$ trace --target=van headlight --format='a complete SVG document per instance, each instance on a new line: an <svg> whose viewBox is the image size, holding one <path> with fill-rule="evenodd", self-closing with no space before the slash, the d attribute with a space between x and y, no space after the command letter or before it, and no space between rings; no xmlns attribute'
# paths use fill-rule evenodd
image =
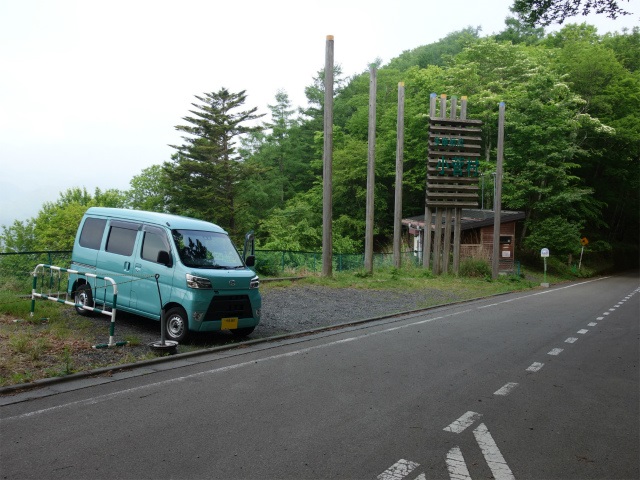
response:
<svg viewBox="0 0 640 480"><path fill-rule="evenodd" d="M192 275L190 274L186 274L186 280L188 288L201 289L211 289L212 285L209 279Z"/></svg>
<svg viewBox="0 0 640 480"><path fill-rule="evenodd" d="M259 288L259 284L260 284L258 275L252 278L250 282L250 289Z"/></svg>

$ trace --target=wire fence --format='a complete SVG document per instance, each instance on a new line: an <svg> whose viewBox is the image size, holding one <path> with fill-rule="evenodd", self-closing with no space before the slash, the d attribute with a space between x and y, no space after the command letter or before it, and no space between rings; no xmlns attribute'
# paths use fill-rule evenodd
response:
<svg viewBox="0 0 640 480"><path fill-rule="evenodd" d="M256 269L258 273L267 276L275 276L285 273L295 273L318 272L322 271L323 259L322 253L316 252L288 251L256 250ZM333 271L337 272L358 270L364 268L364 254L351 254L333 253L332 260ZM373 255L373 268L392 267L394 263L393 254L379 253ZM418 252L409 251L401 253L403 265L421 265L421 257Z"/></svg>
<svg viewBox="0 0 640 480"><path fill-rule="evenodd" d="M256 262L255 270L260 274L267 277L274 277L286 274L300 274L322 272L323 254L319 252L255 250ZM0 253L0 278L4 281L10 280L24 284L29 290L33 272L36 265L41 264L54 265L65 268L71 267L71 251L32 251L30 252L16 252ZM339 272L356 270L364 268L364 254L350 254L334 253L332 258L333 264L333 271ZM374 268L394 266L393 254L376 253L373 259ZM402 253L402 265L421 265L421 257L418 252L407 251Z"/></svg>
<svg viewBox="0 0 640 480"><path fill-rule="evenodd" d="M55 265L65 267L69 267L71 262L71 251L33 251L29 252L18 252L0 253L0 279L4 282L11 282L16 289L20 290L22 286L30 292L34 269L37 265L42 264Z"/></svg>

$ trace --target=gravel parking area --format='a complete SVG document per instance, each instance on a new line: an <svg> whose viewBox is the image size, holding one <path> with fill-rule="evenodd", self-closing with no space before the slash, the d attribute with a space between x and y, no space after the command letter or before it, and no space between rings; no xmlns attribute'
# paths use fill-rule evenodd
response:
<svg viewBox="0 0 640 480"><path fill-rule="evenodd" d="M369 290L342 288L338 289L318 286L293 286L282 289L270 289L263 293L263 315L261 323L256 329L252 337L260 337L306 330L403 312L419 309L437 303L445 303L458 300L454 295L449 295L440 290L425 290L418 292L397 292L386 290Z"/></svg>
<svg viewBox="0 0 640 480"><path fill-rule="evenodd" d="M397 292L386 290L378 290L347 288L332 288L320 286L299 286L294 284L285 288L269 288L262 291L262 321L247 339L256 339L308 330L424 308L430 305L448 303L458 300L457 296L435 289L427 289L417 292ZM159 323L139 317L119 312L114 333L117 341L129 336L134 337L143 345L158 341L160 337ZM197 346L211 346L224 344L237 340L230 333L224 332L193 333L186 343ZM105 336L108 332L106 328L108 324L105 320Z"/></svg>

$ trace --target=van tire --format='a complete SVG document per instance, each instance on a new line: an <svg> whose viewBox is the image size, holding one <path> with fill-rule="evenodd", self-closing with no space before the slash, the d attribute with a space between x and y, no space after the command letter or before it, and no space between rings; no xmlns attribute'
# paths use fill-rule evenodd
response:
<svg viewBox="0 0 640 480"><path fill-rule="evenodd" d="M92 307L94 307L94 305L91 286L87 284L83 284L78 286L75 292L74 297L74 303ZM78 314L82 316L92 316L94 315L93 311L87 310L83 308L76 305L75 309Z"/></svg>
<svg viewBox="0 0 640 480"><path fill-rule="evenodd" d="M254 331L255 327L255 326L251 327L246 327L235 329L230 330L234 336L241 337L245 337L249 335Z"/></svg>
<svg viewBox="0 0 640 480"><path fill-rule="evenodd" d="M188 335L188 319L185 311L179 307L174 307L165 313L165 334L168 340L175 341L179 343L184 341Z"/></svg>

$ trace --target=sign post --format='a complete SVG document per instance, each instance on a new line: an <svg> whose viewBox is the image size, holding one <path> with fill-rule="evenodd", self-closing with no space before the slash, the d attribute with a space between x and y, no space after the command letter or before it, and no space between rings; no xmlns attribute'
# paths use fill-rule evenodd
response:
<svg viewBox="0 0 640 480"><path fill-rule="evenodd" d="M578 269L579 271L581 268L581 264L585 246L587 246L589 242L588 241L587 237L582 237L581 240L581 251Z"/></svg>
<svg viewBox="0 0 640 480"><path fill-rule="evenodd" d="M541 251L541 257L543 258L544 262L544 280L541 286L545 287L549 287L549 283L547 281L547 257L548 259L550 253L548 248L542 248Z"/></svg>

